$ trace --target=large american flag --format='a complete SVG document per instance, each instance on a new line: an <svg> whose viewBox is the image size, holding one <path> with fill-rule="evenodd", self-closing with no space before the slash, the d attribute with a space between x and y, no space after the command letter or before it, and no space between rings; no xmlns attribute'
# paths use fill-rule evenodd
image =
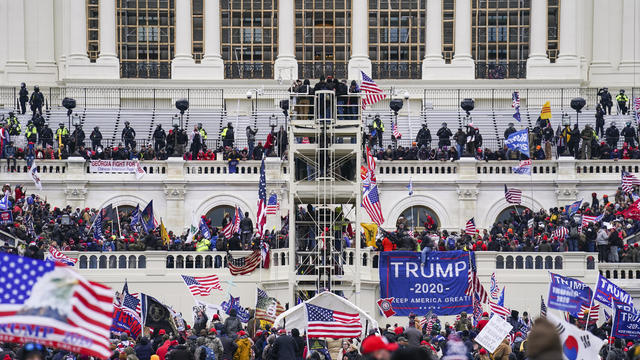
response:
<svg viewBox="0 0 640 360"><path fill-rule="evenodd" d="M351 338L360 337L362 330L361 318L359 313L348 313L332 310L322 307L305 303L306 308L308 324L307 334L309 338L331 338L335 339L344 338Z"/></svg>
<svg viewBox="0 0 640 360"><path fill-rule="evenodd" d="M76 258L69 257L64 254L54 247L50 246L46 255L45 254L45 259L53 261L61 264L73 266L77 263L78 259Z"/></svg>
<svg viewBox="0 0 640 360"><path fill-rule="evenodd" d="M16 331L5 332L2 341L23 343L35 342L85 355L106 359L111 356L109 337L113 313L113 291L105 285L87 280L79 275L68 266L3 253L0 257L0 269L2 269L2 281L0 281L0 292L6 296L0 296L0 323L15 326ZM70 337L79 341L69 342Z"/></svg>
<svg viewBox="0 0 640 360"><path fill-rule="evenodd" d="M262 258L260 250L256 250L246 257L234 258L230 255L229 256L228 267L232 275L242 275L250 273L254 271L261 264Z"/></svg>
<svg viewBox="0 0 640 360"><path fill-rule="evenodd" d="M235 211L235 215L233 225L233 233L239 233L240 229L240 222L243 218L243 215L241 209L237 206L236 205Z"/></svg>
<svg viewBox="0 0 640 360"><path fill-rule="evenodd" d="M634 175L630 173L626 172L622 172L622 182L621 187L624 192L628 193L632 193L633 191L633 186L636 185L640 185L640 179L639 179Z"/></svg>
<svg viewBox="0 0 640 360"><path fill-rule="evenodd" d="M477 230L475 225L475 221L474 218L470 218L472 219L468 220L465 226L465 233L468 235L473 235L475 234Z"/></svg>
<svg viewBox="0 0 640 360"><path fill-rule="evenodd" d="M384 223L384 217L382 213L377 185L372 184L363 194L362 205L369 216L371 220L379 226Z"/></svg>
<svg viewBox="0 0 640 360"><path fill-rule="evenodd" d="M489 301L489 305L491 312L503 318L507 318L511 313L511 311L505 307L491 301Z"/></svg>
<svg viewBox="0 0 640 360"><path fill-rule="evenodd" d="M584 227L588 226L589 223L592 223L596 221L597 216L585 215L583 215L582 218L582 227Z"/></svg>
<svg viewBox="0 0 640 360"><path fill-rule="evenodd" d="M266 201L267 203L266 194L266 187L265 164L264 156L261 163L258 196L257 217L256 226L258 234L261 239L264 232L264 228L266 224Z"/></svg>
<svg viewBox="0 0 640 360"><path fill-rule="evenodd" d="M467 287L465 291L465 295L472 296L477 295L477 299L483 303L487 303L489 300L489 296L480 281L477 275L477 269L474 261L471 260L471 253L469 253L469 266L467 283Z"/></svg>
<svg viewBox="0 0 640 360"><path fill-rule="evenodd" d="M514 188L509 188L505 185L504 184L505 199L508 203L513 204L521 204L522 198L522 192L520 189Z"/></svg>
<svg viewBox="0 0 640 360"><path fill-rule="evenodd" d="M498 285L497 284L495 273L492 273L490 280L490 289L491 299L496 300L498 299L499 294L500 290Z"/></svg>
<svg viewBox="0 0 640 360"><path fill-rule="evenodd" d="M223 290L220 284L218 276L216 275L193 277L191 276L181 275L183 280L187 286L193 297L194 296L208 296L212 289Z"/></svg>
<svg viewBox="0 0 640 360"><path fill-rule="evenodd" d="M276 215L280 207L280 204L277 197L277 194L273 193L275 194L271 194L268 200L266 210L266 214L269 215Z"/></svg>
<svg viewBox="0 0 640 360"><path fill-rule="evenodd" d="M569 233L569 231L563 226L561 226L552 232L552 236L555 237L557 237L559 239L564 239Z"/></svg>
<svg viewBox="0 0 640 360"><path fill-rule="evenodd" d="M234 220L230 218L227 224L223 227L222 232L226 239L227 237L227 239L231 238L234 232L233 230L234 226Z"/></svg>
<svg viewBox="0 0 640 360"><path fill-rule="evenodd" d="M365 95L362 101L362 108L365 109L367 105L376 103L386 97L381 88L368 76L361 70L362 77L361 92Z"/></svg>
<svg viewBox="0 0 640 360"><path fill-rule="evenodd" d="M398 129L397 122L393 122L392 125L392 133L395 139L401 139L402 136Z"/></svg>

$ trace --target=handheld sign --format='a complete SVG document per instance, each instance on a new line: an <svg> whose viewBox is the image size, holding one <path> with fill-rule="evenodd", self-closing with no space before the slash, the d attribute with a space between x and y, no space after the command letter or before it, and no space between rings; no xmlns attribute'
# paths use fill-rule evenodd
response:
<svg viewBox="0 0 640 360"><path fill-rule="evenodd" d="M513 327L512 325L500 316L493 316L474 340L479 344L485 348L492 354L510 332Z"/></svg>
<svg viewBox="0 0 640 360"><path fill-rule="evenodd" d="M438 315L456 315L463 311L472 312L472 303L471 298L465 294L468 281L469 261L476 261L472 253L463 251L431 252L425 262L421 264L420 253L406 251L380 252L379 270L380 280L380 298L393 298L391 305L397 316L407 316L411 313L421 316L426 314L430 311Z"/></svg>

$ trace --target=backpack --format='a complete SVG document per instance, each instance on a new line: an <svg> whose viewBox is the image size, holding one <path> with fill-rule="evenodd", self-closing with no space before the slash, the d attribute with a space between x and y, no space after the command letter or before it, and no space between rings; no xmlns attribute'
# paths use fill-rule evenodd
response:
<svg viewBox="0 0 640 360"><path fill-rule="evenodd" d="M199 348L204 351L201 351L200 354L200 359L195 359L198 360L216 360L215 352L211 349L208 347L204 345L203 345Z"/></svg>

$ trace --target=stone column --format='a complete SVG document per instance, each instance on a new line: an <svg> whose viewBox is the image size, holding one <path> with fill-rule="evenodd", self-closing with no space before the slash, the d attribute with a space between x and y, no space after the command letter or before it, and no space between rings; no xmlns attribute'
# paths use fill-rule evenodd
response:
<svg viewBox="0 0 640 360"><path fill-rule="evenodd" d="M427 0L426 8L425 37L425 55L422 67L422 79L427 80L437 78L440 71L444 65L444 60L442 54L442 0Z"/></svg>
<svg viewBox="0 0 640 360"><path fill-rule="evenodd" d="M202 74L200 74L192 55L192 13L191 0L175 0L175 54L172 63L172 79L179 79L183 80L192 79L198 79L202 78Z"/></svg>
<svg viewBox="0 0 640 360"><path fill-rule="evenodd" d="M361 71L364 71L368 76L372 76L371 72L372 68L371 62L368 55L368 1L361 0L351 1L352 6L351 17L351 57L348 66L348 78L354 80L361 80Z"/></svg>
<svg viewBox="0 0 640 360"><path fill-rule="evenodd" d="M294 0L278 0L278 55L274 65L274 79L293 80L298 79L298 65L295 56L295 9Z"/></svg>
<svg viewBox="0 0 640 360"><path fill-rule="evenodd" d="M602 31L602 29L609 29L613 26L609 12L614 11L611 7L612 3L610 0L594 0L594 14L592 24L592 60L589 69L589 78L593 85L594 82L602 86L608 80L613 70L611 58L611 54L614 47L612 42L609 38L610 32L606 31Z"/></svg>
<svg viewBox="0 0 640 360"><path fill-rule="evenodd" d="M454 56L452 63L458 76L457 79L475 79L475 64L471 54L471 0L455 0L455 33Z"/></svg>
<svg viewBox="0 0 640 360"><path fill-rule="evenodd" d="M224 79L224 64L221 55L221 43L220 34L221 30L220 15L220 0L205 0L204 5L204 55L200 65L206 67L203 72L211 79Z"/></svg>
<svg viewBox="0 0 640 360"><path fill-rule="evenodd" d="M71 63L89 63L89 59L87 53L87 33L86 0L68 0L70 4L69 24L70 28L69 41L69 48L68 61Z"/></svg>
<svg viewBox="0 0 640 360"><path fill-rule="evenodd" d="M23 73L27 71L26 55L25 50L25 26L27 26L25 19L25 1L5 1L6 8L5 21L6 32L4 40L6 43L6 57L5 70L8 82L13 82L11 73Z"/></svg>
<svg viewBox="0 0 640 360"><path fill-rule="evenodd" d="M119 61L116 50L116 0L99 0L99 32L100 36L99 47L99 56L96 62L100 67L99 71L106 78L119 79Z"/></svg>
<svg viewBox="0 0 640 360"><path fill-rule="evenodd" d="M547 8L548 4L548 0L531 0L530 23L529 40L530 42L529 57L527 61L527 65L536 63L537 64L547 64L550 62L547 54L547 32L548 12Z"/></svg>
<svg viewBox="0 0 640 360"><path fill-rule="evenodd" d="M577 52L577 43L578 39L577 28L577 13L578 9L577 0L562 0L560 3L560 22L559 55L556 63L573 63L578 61Z"/></svg>
<svg viewBox="0 0 640 360"><path fill-rule="evenodd" d="M621 56L621 60L619 66L619 71L626 74L636 74L640 65L640 24L638 18L640 15L640 4L635 0L622 0L622 26L621 35L623 39ZM627 78L624 82L630 85L634 85L633 75L631 78Z"/></svg>

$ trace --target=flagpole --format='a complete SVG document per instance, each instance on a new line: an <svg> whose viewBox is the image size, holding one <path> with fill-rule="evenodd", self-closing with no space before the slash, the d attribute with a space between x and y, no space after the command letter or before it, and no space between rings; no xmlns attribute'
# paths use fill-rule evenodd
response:
<svg viewBox="0 0 640 360"><path fill-rule="evenodd" d="M116 206L116 217L118 224L118 225L119 236L122 236L121 228L120 224L119 213L119 206Z"/></svg>
<svg viewBox="0 0 640 360"><path fill-rule="evenodd" d="M586 321L585 328L584 330L586 331L588 326L592 309L595 296L595 292L594 291L590 302L589 309L589 310Z"/></svg>
<svg viewBox="0 0 640 360"><path fill-rule="evenodd" d="M609 350L611 350L611 341L610 341L613 336L613 330L615 322L615 318L617 310L614 305L613 295L612 297L611 295L611 307L613 311L612 317L611 320L611 326L610 335L608 340L609 344Z"/></svg>
<svg viewBox="0 0 640 360"><path fill-rule="evenodd" d="M254 319L253 334L255 337L256 329L256 322L258 321L257 316L258 297L258 287L256 287L256 300L255 304L256 304L254 312Z"/></svg>

